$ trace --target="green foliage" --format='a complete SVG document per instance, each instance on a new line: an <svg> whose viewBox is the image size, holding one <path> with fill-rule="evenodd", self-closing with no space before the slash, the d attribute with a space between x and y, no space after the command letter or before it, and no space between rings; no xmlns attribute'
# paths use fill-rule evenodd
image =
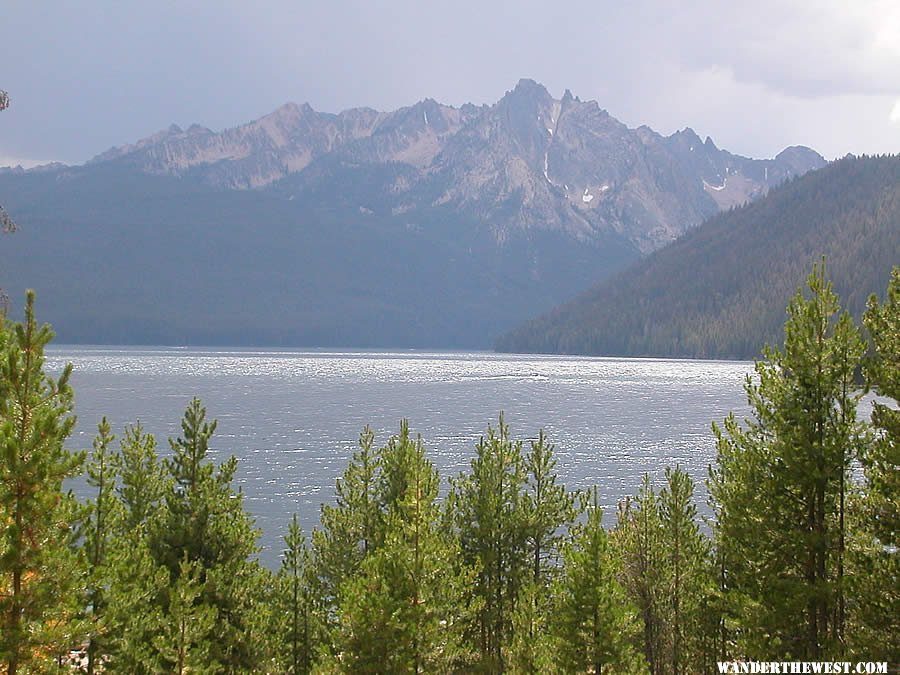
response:
<svg viewBox="0 0 900 675"><path fill-rule="evenodd" d="M156 453L155 439L138 425L126 428L119 455L109 457L110 429L102 424L91 479L102 495L90 509L91 519L85 545L90 560L95 559L94 551L104 551L89 596L92 608L103 608L103 638L90 644L89 653L98 650L99 661L122 672L149 673L164 671L242 672L259 668L270 661L269 616L263 608L272 575L252 560L257 533L242 506L242 495L231 488L237 464L233 457L216 468L206 459L216 422L206 423L205 410L196 399L191 402L182 421L183 436L170 442L174 456L162 464ZM101 528L101 513L109 515Z"/></svg>
<svg viewBox="0 0 900 675"><path fill-rule="evenodd" d="M479 440L469 474L463 474L451 482L452 487L448 502L452 521L457 533L465 562L479 571L473 594L482 602L472 636L477 642L481 656L481 667L490 673L504 670L504 647L509 643L512 615L515 609L518 594L530 571L526 546L527 528L524 490L527 480L521 442L510 439L509 430L501 415L498 428L488 427L487 435Z"/></svg>
<svg viewBox="0 0 900 675"><path fill-rule="evenodd" d="M258 534L243 508L242 495L231 488L238 462L233 456L216 468L206 460L210 440L217 422L207 422L205 410L197 399L192 399L182 421L183 436L169 441L174 456L165 464L174 488L165 494L165 518L151 534L151 548L158 563L167 568L172 585L180 579L186 561L197 575L200 601L213 610L216 640L210 646L211 660L227 673L254 667L259 656L245 638L253 629L250 621L254 604L259 601L253 582L257 576L250 556L257 552L256 541ZM166 614L171 614L171 597L165 607Z"/></svg>
<svg viewBox="0 0 900 675"><path fill-rule="evenodd" d="M163 622L163 630L154 643L167 664L171 664L171 672L177 675L196 673L205 675L223 672L224 668L214 657L213 648L216 638L217 608L201 601L205 588L203 569L198 561L190 561L186 553L179 566L178 574L170 591L168 614Z"/></svg>
<svg viewBox="0 0 900 675"><path fill-rule="evenodd" d="M872 422L878 436L861 457L866 472L867 486L867 505L871 509L870 518L878 538L883 545L897 548L900 544L900 451L900 411L897 406L900 396L900 267L894 267L884 303L880 305L875 295L870 298L864 321L873 342L873 353L864 363L864 372L867 383L881 396L891 400L892 404L877 401L873 403Z"/></svg>
<svg viewBox="0 0 900 675"><path fill-rule="evenodd" d="M104 417L98 426L98 433L93 442L93 448L87 468L87 482L95 491L95 499L87 504L83 548L86 561L88 591L87 595L90 630L87 654L87 673L91 675L95 672L105 635L105 592L108 581L108 553L116 543L117 524L121 521L121 507L115 496L116 473L115 458L110 447L114 439L108 420Z"/></svg>
<svg viewBox="0 0 900 675"><path fill-rule="evenodd" d="M666 577L664 568L663 527L660 516L659 498L651 486L649 475L644 474L639 492L620 506L613 540L622 562L622 579L629 598L636 608L642 628L641 639L642 652L652 674L663 672L665 648L666 604L665 595Z"/></svg>
<svg viewBox="0 0 900 675"><path fill-rule="evenodd" d="M34 293L27 294L24 323L5 328L4 347L0 364L0 549L0 658L9 674L44 666L78 639L81 629L76 619L81 595L79 562L73 547L79 514L71 495L62 492L63 480L78 473L85 455L67 451L62 445L73 429L73 392L68 383L72 368L69 364L57 380L44 374L44 348L53 336L49 326L37 326L34 315Z"/></svg>
<svg viewBox="0 0 900 675"><path fill-rule="evenodd" d="M107 570L106 610L104 617L107 629L103 647L106 666L111 672L124 672L142 675L164 671L167 666L158 646L168 624L165 604L170 584L169 570L157 563L151 551L146 522L135 527L119 531L115 546L110 551Z"/></svg>
<svg viewBox="0 0 900 675"><path fill-rule="evenodd" d="M618 673L638 673L643 670L641 657L634 646L639 631L635 612L617 578L619 572L614 554L610 551L606 531L602 528L601 513L595 487L592 503L587 512L587 521L575 529L571 542L564 550L564 573L559 585L557 610L554 617L558 648L558 662L563 672Z"/></svg>
<svg viewBox="0 0 900 675"><path fill-rule="evenodd" d="M375 550L380 538L380 517L376 492L380 451L374 448L374 434L367 426L362 432L359 439L359 450L353 455L341 479L337 480L335 506L323 505L321 509L321 529L313 532L313 546L317 563L317 592L325 606L325 617L330 629L335 628L337 607L341 604L340 590L345 581L351 578L368 552Z"/></svg>
<svg viewBox="0 0 900 675"><path fill-rule="evenodd" d="M321 632L318 603L312 585L314 571L313 560L295 512L285 538L285 547L281 566L276 579L275 617L277 638L276 656L280 671L293 675L310 672L315 660Z"/></svg>
<svg viewBox="0 0 900 675"><path fill-rule="evenodd" d="M896 662L900 656L900 589L897 582L900 577L900 556L897 552L900 541L900 284L900 267L895 267L883 303L872 297L863 321L871 337L872 349L869 357L864 360L863 371L867 384L883 399L874 401L871 419L874 435L861 453L860 460L864 469L865 481L856 503L859 510L852 562L856 568L848 610L853 627L849 640L851 651L862 658L875 658Z"/></svg>
<svg viewBox="0 0 900 675"><path fill-rule="evenodd" d="M464 631L473 602L466 597L473 580L473 572L459 564L458 544L443 531L441 513L436 501L439 487L439 476L426 458L423 441L410 438L408 424L403 422L398 436L393 437L381 452L378 499L384 529L381 545L366 555L355 574L345 582L341 595L340 626L336 649L340 669L345 672L450 672L470 662L469 650L464 640Z"/></svg>
<svg viewBox="0 0 900 675"><path fill-rule="evenodd" d="M837 299L824 277L824 266L815 269L808 281L811 297L807 299L799 292L790 303L783 350L765 349L765 360L756 363L757 382L748 378L746 389L755 419L740 428L733 416L726 420L724 429L714 426L718 441L717 466L712 470L709 486L716 508L718 545L724 558L734 617L737 653L750 656L819 659L839 656L843 652L844 616L845 501L850 463L857 453L860 431L855 418L858 393L853 388L853 375L863 353L863 344L848 315L839 315Z"/></svg>
<svg viewBox="0 0 900 675"><path fill-rule="evenodd" d="M168 518L164 495L174 487L157 455L155 437L145 432L139 423L125 428L118 453L111 458L116 471L113 532L102 577L105 584L104 631L100 652L102 662L114 672L153 673L164 669L164 659L157 646L164 633L167 596L170 580L169 570L158 562L151 549L154 539L150 534L160 532Z"/></svg>
<svg viewBox="0 0 900 675"><path fill-rule="evenodd" d="M215 467L208 459L215 426L197 399L190 403L168 461L160 462L154 439L138 425L126 428L116 453L109 423L101 421L86 476L95 498L80 509L62 490L62 480L76 473L83 457L62 449L72 424L68 367L56 381L43 375L43 348L51 334L35 325L30 295L24 325L0 331L0 610L0 653L7 672L45 672L62 654L88 640L89 671L150 673L469 672L551 673L564 672L679 674L716 671L714 661L746 658L896 660L900 596L897 592L898 450L900 347L900 269L895 270L884 302L872 298L864 320L872 341L869 353L847 314L842 314L821 266L809 278L809 298L798 292L789 305L783 350L766 349L746 387L754 417L740 424L733 415L715 427L718 455L708 483L715 513L714 550L699 526L692 479L679 468L666 468L665 484L657 494L646 474L637 495L621 504L614 532L604 532L596 488L585 514L586 496L568 492L558 479L553 448L542 432L525 454L503 420L478 441L469 471L453 478L444 509L439 505L440 477L406 423L379 449L368 427L336 489L336 504L322 507L322 524L308 547L295 515L288 527L282 566L276 576L255 562L257 532L232 486L237 466L234 457ZM856 409L863 391L853 386L859 363L868 386L878 393L870 425L856 421ZM858 460L864 480L851 471Z"/></svg>
<svg viewBox="0 0 900 675"><path fill-rule="evenodd" d="M159 515L161 506L166 493L172 489L156 451L156 441L153 435L146 433L140 423L126 427L117 459L119 479L116 489L118 497L124 509L124 530L129 531L143 524L147 524L153 517Z"/></svg>
<svg viewBox="0 0 900 675"><path fill-rule="evenodd" d="M540 588L547 588L558 566L561 544L565 536L565 531L576 519L581 509L581 501L576 494L568 492L558 480L553 445L549 443L541 429L538 439L530 443L530 450L524 458L524 466L526 473L526 484L522 504L522 514L525 530L525 545L531 559L532 582Z"/></svg>
<svg viewBox="0 0 900 675"><path fill-rule="evenodd" d="M160 536L159 560L169 568L173 578L177 578L183 556L187 554L189 560L201 562L204 567L211 567L221 561L222 556L233 557L231 551L222 546L223 542L211 536L210 528L214 525L214 510L223 506L222 501L230 497L227 493L236 467L234 462L227 462L216 477L214 465L206 461L209 440L215 430L216 422L205 422L205 411L196 397L188 406L181 424L185 438L169 439L173 455L164 465L175 487L165 494L168 519Z"/></svg>
<svg viewBox="0 0 900 675"><path fill-rule="evenodd" d="M507 665L509 672L524 675L537 675L545 673L560 672L556 667L556 643L552 631L551 618L554 614L555 588L541 586L532 581L527 581L520 591L512 617L511 639L508 649Z"/></svg>
<svg viewBox="0 0 900 675"><path fill-rule="evenodd" d="M708 540L700 531L694 499L694 484L689 475L678 468L673 469L666 467L666 486L660 493L658 500L664 581L660 594L667 615L666 626L666 648L660 659L663 671L676 675L697 670L702 666L708 673L714 670L715 653L705 638L709 630L707 614L713 587L712 571Z"/></svg>

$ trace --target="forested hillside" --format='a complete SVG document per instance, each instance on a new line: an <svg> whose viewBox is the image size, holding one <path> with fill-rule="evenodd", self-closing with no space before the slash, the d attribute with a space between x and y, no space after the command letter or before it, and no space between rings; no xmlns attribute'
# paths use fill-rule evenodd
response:
<svg viewBox="0 0 900 675"><path fill-rule="evenodd" d="M763 199L714 217L668 246L562 306L523 325L501 338L496 345L500 351L607 355L668 356L710 358L747 358L755 356L765 343L777 344L784 319L784 305L813 263L825 256L829 275L852 315L859 317L869 294L884 288L893 265L900 261L900 156L846 158L789 182Z"/></svg>

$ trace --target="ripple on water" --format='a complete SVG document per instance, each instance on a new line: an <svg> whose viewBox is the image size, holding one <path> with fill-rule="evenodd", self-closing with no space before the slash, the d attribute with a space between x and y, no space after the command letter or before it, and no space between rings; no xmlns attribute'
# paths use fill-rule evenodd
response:
<svg viewBox="0 0 900 675"><path fill-rule="evenodd" d="M515 438L534 439L542 428L555 446L561 478L569 488L586 489L598 483L609 523L619 500L635 492L645 471L659 486L665 465L681 464L700 483L715 452L709 423L735 410L740 418L747 414L742 382L753 365L745 362L688 361L425 352L310 351L214 349L56 347L48 351L48 368L59 371L65 362L73 362L78 424L72 444L87 448L101 416L107 416L117 432L139 419L147 430L157 435L161 452L169 452L165 437L181 435L179 420L190 398L198 395L219 423L210 456L219 463L234 453L240 460L237 479L247 507L263 531L263 561L276 566L290 513L298 512L306 532L317 523L320 502L332 500L335 482L356 450L361 428L368 423L381 444L398 431L401 418L409 418L412 432L421 434L446 490L447 478L468 469L476 442L502 410Z"/></svg>

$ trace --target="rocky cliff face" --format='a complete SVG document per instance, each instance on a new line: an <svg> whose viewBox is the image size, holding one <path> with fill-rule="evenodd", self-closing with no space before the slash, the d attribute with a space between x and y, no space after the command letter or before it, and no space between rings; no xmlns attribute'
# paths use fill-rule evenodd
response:
<svg viewBox="0 0 900 675"><path fill-rule="evenodd" d="M787 178L823 166L826 160L809 148L791 147L770 160L755 160L733 155L686 129L665 138L647 127L629 129L592 101L584 102L567 92L555 100L541 84L524 79L493 106L451 108L429 99L387 114L362 107L335 114L318 113L308 105L288 104L256 121L218 133L195 124L184 131L176 126L128 146L112 149L94 158L90 163L120 162L145 173L194 176L209 184L228 189L261 188L290 177L293 190L314 187L319 195L344 191L347 167L365 167L380 201L388 204L393 215L454 208L480 220L500 244L519 231L551 230L585 241L597 241L608 235L619 235L643 252L658 248L714 213L754 199ZM369 203L359 203L361 214L373 209Z"/></svg>

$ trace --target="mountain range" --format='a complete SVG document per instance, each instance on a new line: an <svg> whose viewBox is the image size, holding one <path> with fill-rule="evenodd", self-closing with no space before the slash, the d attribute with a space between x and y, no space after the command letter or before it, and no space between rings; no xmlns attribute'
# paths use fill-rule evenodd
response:
<svg viewBox="0 0 900 675"><path fill-rule="evenodd" d="M808 148L792 147L765 161L733 155L687 129L665 137L644 126L631 130L592 101L584 102L567 91L557 100L540 84L525 79L493 105L451 107L429 99L389 113L362 108L332 114L317 112L308 105L287 104L261 119L217 133L195 124L185 129L175 126L134 143L105 151L83 165L0 171L0 200L20 226L0 252L0 284L12 295L32 286L63 341L91 342L362 346L484 347L512 325L549 308L673 240L708 217L760 197L781 182L826 164L822 157Z"/></svg>

